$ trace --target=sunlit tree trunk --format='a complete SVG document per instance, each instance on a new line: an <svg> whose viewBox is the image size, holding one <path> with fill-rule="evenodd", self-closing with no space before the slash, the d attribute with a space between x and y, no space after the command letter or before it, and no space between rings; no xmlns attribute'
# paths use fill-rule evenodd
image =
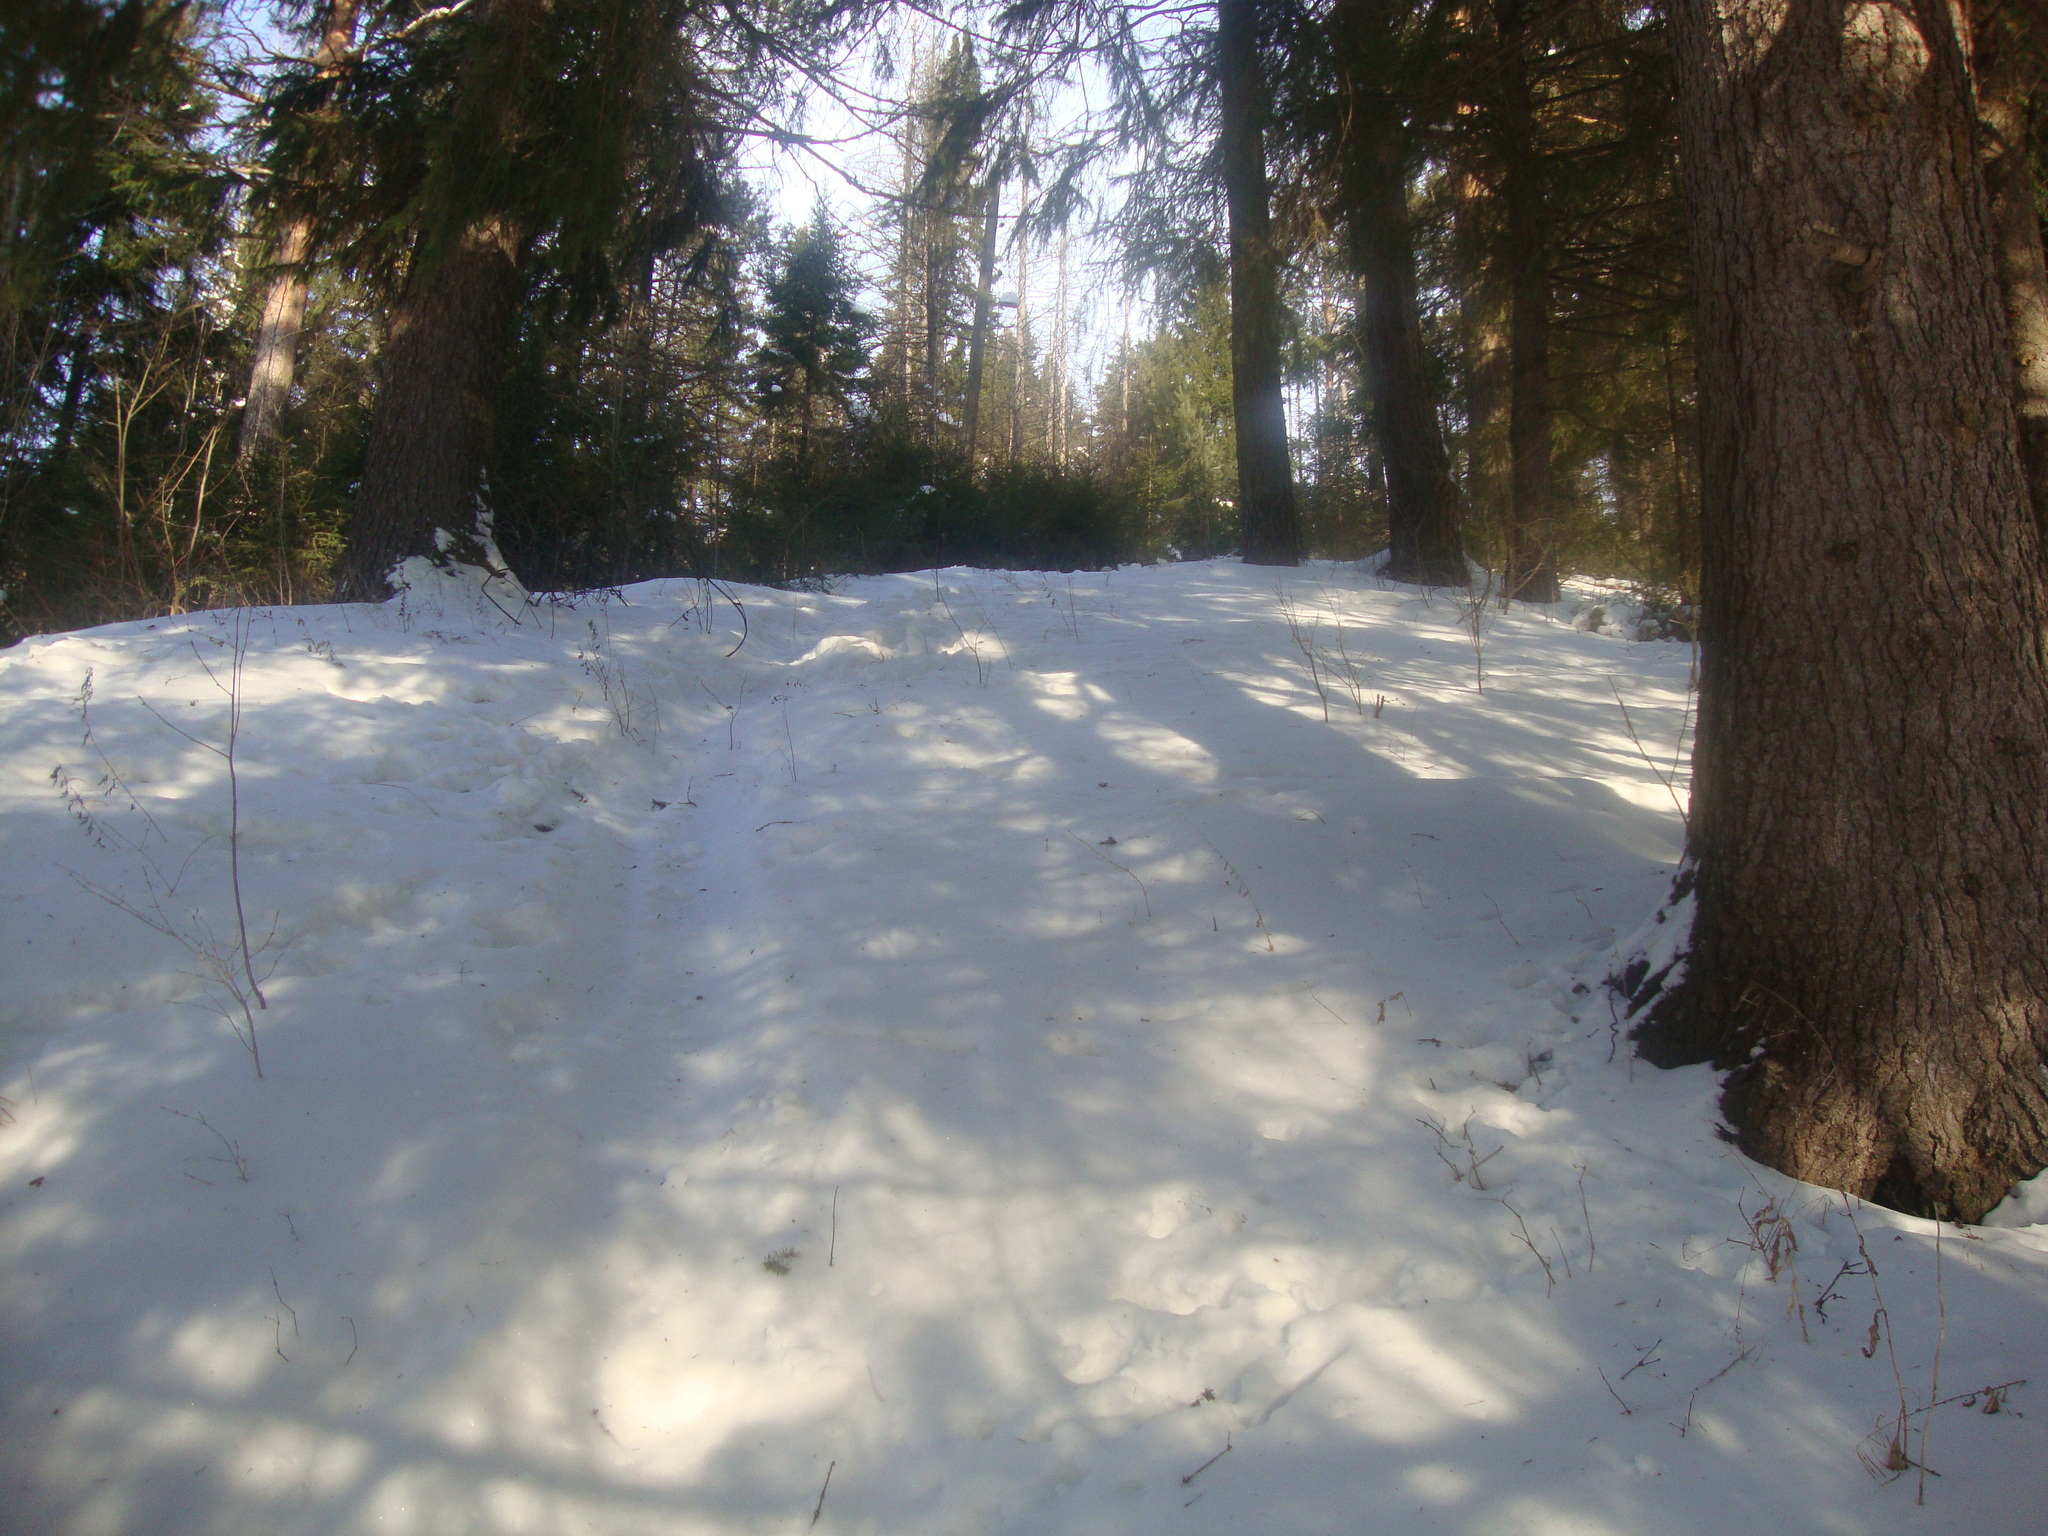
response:
<svg viewBox="0 0 2048 1536"><path fill-rule="evenodd" d="M289 216L278 234L264 306L254 344L250 380L239 430L238 457L247 461L276 436L294 383L297 347L307 304L309 258L312 254L314 222L310 214L300 213ZM322 77L332 79L348 66L353 50L359 0L330 0L324 19L318 62Z"/></svg>
<svg viewBox="0 0 2048 1536"><path fill-rule="evenodd" d="M1698 903L1689 971L1642 1037L1651 1060L1709 1059L1732 1069L1722 1107L1746 1151L1789 1174L1907 1209L1973 1220L2048 1159L2048 587L2015 426L2009 341L1962 40L1942 0L1847 8L1836 0L1673 0L1671 19L1698 303L1704 558L1701 697L1691 835Z"/></svg>
<svg viewBox="0 0 2048 1536"><path fill-rule="evenodd" d="M1024 437L1024 401L1028 372L1028 300L1029 248L1020 228L1017 250L1018 265L1014 363L1010 409L1009 461L1013 466L1021 461Z"/></svg>

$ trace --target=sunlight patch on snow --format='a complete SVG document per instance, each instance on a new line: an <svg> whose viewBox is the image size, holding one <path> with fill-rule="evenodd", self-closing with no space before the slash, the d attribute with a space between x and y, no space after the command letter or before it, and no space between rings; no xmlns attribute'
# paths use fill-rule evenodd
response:
<svg viewBox="0 0 2048 1536"><path fill-rule="evenodd" d="M818 1531L1125 1536L1374 1528L1734 1534L1765 1525L1888 1536L1925 1522L1852 1455L1892 1382L1860 1349L1873 1297L1851 1273L1821 1322L1811 1289L1859 1251L1844 1221L1794 1204L1811 1345L1743 1233L1754 1173L1713 1136L1711 1074L1634 1071L1598 986L1614 946L1664 890L1683 828L1617 715L1613 676L1652 755L1669 753L1688 704L1683 648L1627 645L1522 612L1489 622L1483 695L1449 603L1326 564L1285 580L1328 644L1340 618L1364 698L1333 691L1328 724L1265 574L1222 563L1058 576L960 571L853 580L831 595L742 591L753 629L680 579L505 617L446 605L291 610L256 622L242 760L244 890L290 941L263 1015L267 1077L258 1084L184 951L79 891L63 869L133 892L133 854L92 845L46 781L51 763L90 763L73 698L93 666L99 741L135 778L195 911L224 932L226 803L220 765L132 703L135 694L218 735L223 703L189 658L225 631L211 616L35 642L0 654L1 1012L8 1065L0 1143L5 1473L24 1528L177 1531L728 1533L804 1526L833 1466ZM1947 1245L1947 1384L2038 1356L2041 1233ZM2041 1418L1944 1410L1943 1518L2003 1530ZM1927 1231L1864 1211L1911 1389L1924 1387L1937 1327ZM591 669L594 625L604 665L661 724L628 732ZM245 1184L207 1131L160 1106L201 1114L248 1159ZM99 794L92 813L132 832L135 813Z"/></svg>
<svg viewBox="0 0 2048 1536"><path fill-rule="evenodd" d="M1098 726L1098 732L1122 761L1199 785L1216 782L1219 767L1213 755L1196 742L1178 732L1134 716L1109 715Z"/></svg>
<svg viewBox="0 0 2048 1536"><path fill-rule="evenodd" d="M194 1389L229 1395L245 1395L285 1360L280 1359L276 1324L265 1320L265 1298L253 1289L227 1303L232 1316L189 1317L172 1331L165 1345L166 1360ZM161 1320L146 1318L138 1325L137 1334L145 1339L162 1328Z"/></svg>

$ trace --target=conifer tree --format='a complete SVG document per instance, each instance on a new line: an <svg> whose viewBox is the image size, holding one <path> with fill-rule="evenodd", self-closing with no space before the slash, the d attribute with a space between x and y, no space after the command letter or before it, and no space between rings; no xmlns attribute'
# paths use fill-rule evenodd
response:
<svg viewBox="0 0 2048 1536"><path fill-rule="evenodd" d="M832 45L849 14L830 0L778 10L770 27L688 0L481 0L473 6L430 9L375 41L340 93L339 133L353 134L361 153L340 168L358 179L335 187L354 263L382 273L391 296L377 399L339 592L360 599L383 595L392 566L407 555L482 554L472 542L494 403L531 263L541 261L578 307L603 309L617 301L621 253L644 241L671 250L717 217L731 128L747 120L767 95L794 88L769 68Z"/></svg>
<svg viewBox="0 0 2048 1536"><path fill-rule="evenodd" d="M1270 214L1264 132L1271 111L1263 60L1262 9L1257 0L1220 0L1216 43L1220 101L1218 149L1225 189L1230 271L1234 415L1242 557L1249 564L1291 566L1299 563L1303 550L1287 432L1280 357L1284 312L1280 289L1283 254Z"/></svg>
<svg viewBox="0 0 2048 1536"><path fill-rule="evenodd" d="M1429 585L1461 585L1466 581L1459 492L1446 446L1422 326L1410 184L1418 149L1414 128L1442 106L1433 90L1438 74L1442 22L1436 12L1411 17L1395 0L1338 0L1328 18L1325 44L1335 81L1324 111L1311 106L1299 110L1333 179L1333 197L1362 287L1359 332L1373 427L1387 482L1390 540L1389 577Z"/></svg>
<svg viewBox="0 0 2048 1536"><path fill-rule="evenodd" d="M852 278L828 211L820 204L809 224L790 237L778 271L768 286L761 328L764 338L751 363L756 397L765 416L795 436L794 465L799 481L808 482L816 469L815 446L821 433L848 420L864 388L870 321L852 303Z"/></svg>
<svg viewBox="0 0 2048 1536"><path fill-rule="evenodd" d="M2020 451L1991 210L1979 164L1976 102L1953 9L1931 3L1880 9L1772 5L1765 0L1678 0L1672 15L1700 318L1705 553L1700 714L1690 844L1698 904L1684 984L1659 1003L1643 1045L1654 1060L1710 1059L1732 1069L1723 1109L1748 1152L1794 1176L1914 1211L1972 1222L2048 1159L2048 744L2048 578Z"/></svg>

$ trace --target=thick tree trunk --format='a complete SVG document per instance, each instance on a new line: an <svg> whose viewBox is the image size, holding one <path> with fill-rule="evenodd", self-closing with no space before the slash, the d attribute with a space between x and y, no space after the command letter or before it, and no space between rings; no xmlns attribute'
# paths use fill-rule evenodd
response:
<svg viewBox="0 0 2048 1536"><path fill-rule="evenodd" d="M1354 142L1347 157L1346 196L1354 262L1364 284L1360 327L1374 426L1384 467L1389 509L1390 557L1384 573L1391 578L1429 586L1463 585L1467 582L1457 494L1443 440L1421 330L1414 249L1400 148L1390 133Z"/></svg>
<svg viewBox="0 0 2048 1536"><path fill-rule="evenodd" d="M2021 449L2037 519L2048 531L2048 286L2029 146L2031 96L2040 83L2040 54L2010 6L1988 7L1975 32L1979 115L1985 130L1985 176L1996 233L1996 256L2012 346L2014 388Z"/></svg>
<svg viewBox="0 0 2048 1536"><path fill-rule="evenodd" d="M1283 312L1279 288L1283 254L1271 228L1268 179L1264 156L1264 124L1270 107L1258 50L1258 0L1219 0L1218 62L1221 90L1220 147L1228 210L1233 404L1242 558L1247 564L1297 566L1302 556L1302 534L1287 437L1280 353Z"/></svg>
<svg viewBox="0 0 2048 1536"><path fill-rule="evenodd" d="M390 571L406 556L440 554L439 532L463 542L477 524L479 482L488 457L495 399L518 312L524 241L506 221L494 220L472 226L439 261L416 265L391 316L364 468L337 588L338 601L378 601L390 595Z"/></svg>
<svg viewBox="0 0 2048 1536"><path fill-rule="evenodd" d="M1974 1220L2048 1156L2048 664L2048 584L2018 448L2007 336L1963 49L1942 0L1847 8L1837 0L1674 0L1671 15L1698 303L1704 534L1701 701L1691 835L1699 901L1686 980L1642 1032L1646 1056L1733 1066L1723 1106L1746 1151L1791 1175L1905 1208Z"/></svg>
<svg viewBox="0 0 2048 1536"><path fill-rule="evenodd" d="M293 386L298 338L303 325L308 287L306 267L312 244L312 219L302 216L289 219L278 236L275 261L254 346L251 376L239 430L238 457L245 462L276 436Z"/></svg>
<svg viewBox="0 0 2048 1536"><path fill-rule="evenodd" d="M1000 164L990 172L984 198L976 294L969 350L969 365L961 440L971 474L978 447L978 429L986 360L986 347L993 311L993 291L1000 222Z"/></svg>
<svg viewBox="0 0 2048 1536"><path fill-rule="evenodd" d="M1510 300L1510 415L1511 501L1508 527L1507 586L1510 597L1533 602L1556 602L1559 596L1553 520L1553 417L1550 383L1551 259L1543 164L1536 140L1536 120L1527 71L1527 28L1523 0L1496 0L1494 11L1500 51L1499 100Z"/></svg>

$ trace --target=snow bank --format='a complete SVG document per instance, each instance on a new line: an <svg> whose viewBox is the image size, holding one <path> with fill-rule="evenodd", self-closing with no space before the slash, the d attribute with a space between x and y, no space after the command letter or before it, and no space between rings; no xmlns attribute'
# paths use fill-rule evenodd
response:
<svg viewBox="0 0 2048 1536"><path fill-rule="evenodd" d="M0 655L0 1245L0 1528L41 1532L1501 1532L2014 1531L2038 1522L2044 1443L2028 1382L2044 1380L2047 1231L1947 1229L1852 1204L1749 1165L1715 1135L1711 1075L1634 1067L1602 979L1668 885L1682 834L1665 771L1686 714L1689 650L1584 632L1543 609L1483 621L1484 692L1457 605L1341 567L1275 573L1209 563L1065 577L955 570L847 582L836 593L735 589L745 620L706 583L647 583L611 600L488 602L457 582L388 605L189 617L33 640ZM238 862L265 1078L235 1039ZM1911 1455L1925 1448L1939 1478L1876 1479L1904 1389ZM222 750L236 649L245 651L233 816Z"/></svg>

